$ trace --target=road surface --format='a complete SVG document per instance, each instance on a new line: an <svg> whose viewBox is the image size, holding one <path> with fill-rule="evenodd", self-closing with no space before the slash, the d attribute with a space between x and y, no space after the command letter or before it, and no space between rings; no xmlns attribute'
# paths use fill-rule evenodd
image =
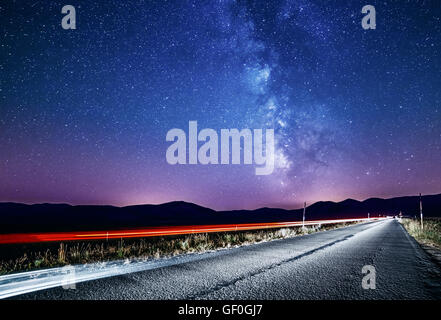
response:
<svg viewBox="0 0 441 320"><path fill-rule="evenodd" d="M76 284L76 289L67 290L60 287L30 293L14 297L13 299L206 299L441 299L441 273L439 268L406 232L398 221L390 219L377 222L365 223L304 236L262 243L197 255L183 262L150 270L85 282ZM362 289L362 268L366 265L374 266L376 273L375 289Z"/></svg>

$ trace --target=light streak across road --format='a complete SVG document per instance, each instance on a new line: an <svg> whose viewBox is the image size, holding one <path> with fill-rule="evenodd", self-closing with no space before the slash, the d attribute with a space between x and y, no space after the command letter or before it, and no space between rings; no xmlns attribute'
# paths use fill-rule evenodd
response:
<svg viewBox="0 0 441 320"><path fill-rule="evenodd" d="M176 226L153 227L142 229L137 229L101 231L65 232L32 233L0 234L0 244L34 243L43 242L71 241L80 240L97 240L110 239L133 238L179 235L188 234L236 231L255 230L264 229L303 226L301 221L289 222L256 223L234 224L204 225ZM385 218L360 218L358 219L347 219L317 220L305 221L305 226L312 225L336 224L337 223L372 221Z"/></svg>

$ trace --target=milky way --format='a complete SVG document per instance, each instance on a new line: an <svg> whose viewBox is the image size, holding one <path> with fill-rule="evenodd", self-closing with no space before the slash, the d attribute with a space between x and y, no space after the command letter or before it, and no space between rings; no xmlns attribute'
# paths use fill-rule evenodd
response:
<svg viewBox="0 0 441 320"><path fill-rule="evenodd" d="M75 204L106 204L121 205L186 200L217 209L254 208L262 206L297 207L304 201L358 199L441 192L441 4L437 1L369 1L377 10L376 30L363 30L361 8L367 3L359 1L98 1L75 1L77 17L76 30L61 29L61 8L66 4L59 1L7 1L0 3L0 201L37 202L63 202ZM173 128L186 129L193 119L200 128L271 128L275 129L276 169L270 176L256 176L251 165L168 165L165 156L167 148L166 133Z"/></svg>

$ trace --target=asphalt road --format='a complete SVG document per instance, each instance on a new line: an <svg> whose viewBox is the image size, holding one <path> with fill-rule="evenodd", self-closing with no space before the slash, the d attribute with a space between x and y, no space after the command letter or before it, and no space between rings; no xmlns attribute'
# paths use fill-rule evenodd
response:
<svg viewBox="0 0 441 320"><path fill-rule="evenodd" d="M441 299L441 270L395 220L386 220L378 222L366 223L294 238L279 240L204 254L193 260L171 266L76 284L76 289L65 290L59 287L14 297L16 299L209 299ZM369 264L376 268L376 289L362 289L362 267Z"/></svg>

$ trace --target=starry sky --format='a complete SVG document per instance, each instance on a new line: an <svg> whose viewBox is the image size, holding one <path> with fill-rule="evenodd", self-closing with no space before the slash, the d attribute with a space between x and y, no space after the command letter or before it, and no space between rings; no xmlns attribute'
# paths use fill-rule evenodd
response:
<svg viewBox="0 0 441 320"><path fill-rule="evenodd" d="M0 200L30 203L51 202L124 205L184 200L217 209L250 209L264 206L294 208L306 201L357 199L441 192L441 4L438 0L392 1L289 0L275 1L112 1L5 1L0 2ZM256 176L254 165L168 165L165 155L169 144L164 137L171 128L180 128L187 132L189 120L197 120L199 128L274 128L276 167L272 175ZM63 30L61 8L66 4L75 5L77 15L76 30ZM374 5L377 13L376 30L363 30L361 8L367 4Z"/></svg>

